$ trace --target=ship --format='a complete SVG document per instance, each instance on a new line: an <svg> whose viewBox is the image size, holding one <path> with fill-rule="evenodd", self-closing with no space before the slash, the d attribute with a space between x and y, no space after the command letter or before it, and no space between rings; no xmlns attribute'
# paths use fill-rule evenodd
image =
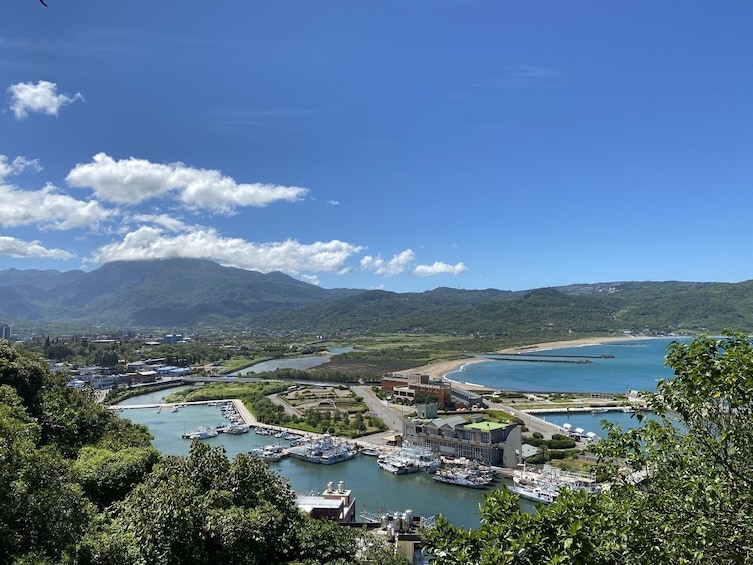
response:
<svg viewBox="0 0 753 565"><path fill-rule="evenodd" d="M211 438L217 436L218 432L213 429L206 427L200 427L195 430L181 435L185 439L198 440Z"/></svg>
<svg viewBox="0 0 753 565"><path fill-rule="evenodd" d="M291 449L290 455L300 460L313 463L329 465L349 460L355 456L356 451L352 446L345 442L338 441L328 434L319 438L311 439Z"/></svg>
<svg viewBox="0 0 753 565"><path fill-rule="evenodd" d="M486 470L476 467L445 467L436 471L434 475L434 480L438 482L471 488L487 488L494 480L493 474L490 470Z"/></svg>
<svg viewBox="0 0 753 565"><path fill-rule="evenodd" d="M513 484L508 486L509 490L528 500L536 502L551 503L556 501L557 497L563 489L584 491L589 494L596 495L601 494L601 486L596 480L594 475L564 470L550 465L545 465L541 468L533 468L525 466L521 469L516 469L513 473Z"/></svg>
<svg viewBox="0 0 753 565"><path fill-rule="evenodd" d="M439 469L442 463L441 458L428 448L423 447L408 443L398 450L386 455L380 456L377 461L379 467L394 474L406 474L421 471L432 473Z"/></svg>

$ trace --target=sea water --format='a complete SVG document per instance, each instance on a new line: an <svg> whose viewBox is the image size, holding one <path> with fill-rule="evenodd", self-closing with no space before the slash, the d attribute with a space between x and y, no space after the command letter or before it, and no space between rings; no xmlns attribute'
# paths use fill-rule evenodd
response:
<svg viewBox="0 0 753 565"><path fill-rule="evenodd" d="M630 339L618 341L530 352L545 355L529 356L521 353L520 360L497 360L480 357L445 376L450 380L505 390L537 392L607 392L624 394L629 390L654 390L659 379L672 378L673 372L662 363L669 344L673 341L688 341L671 338ZM515 358L508 355L506 359Z"/></svg>
<svg viewBox="0 0 753 565"><path fill-rule="evenodd" d="M673 372L662 364L670 339L632 340L553 350L547 352L557 355L614 356L593 358L586 364L503 361L486 360L465 365L463 369L446 375L451 379L494 388L536 391L580 391L625 392L630 389L653 390L658 379L671 377ZM442 514L455 525L470 528L479 527L478 508L488 490L477 490L434 482L431 475L425 473L395 476L378 468L375 457L359 455L354 459L333 465L319 465L290 458L270 464L270 468L287 479L296 493L322 492L328 483L342 481L357 499L358 510L372 513L399 512L410 509L417 515L428 516ZM122 416L148 426L154 437L153 445L164 454L187 455L191 442L180 435L201 426L215 426L223 422L219 408L200 405L188 405L173 413L168 407L157 412L156 408L128 409L121 412ZM210 445L222 445L230 458L269 443L287 444L284 440L251 432L241 435L222 434L204 441ZM602 420L613 421L627 428L637 425L637 421L625 413L546 415L547 420L560 425L566 422L600 434ZM159 403L173 390L149 393L123 401L122 406ZM524 508L530 509L530 505L522 501ZM505 488L500 480L495 486Z"/></svg>

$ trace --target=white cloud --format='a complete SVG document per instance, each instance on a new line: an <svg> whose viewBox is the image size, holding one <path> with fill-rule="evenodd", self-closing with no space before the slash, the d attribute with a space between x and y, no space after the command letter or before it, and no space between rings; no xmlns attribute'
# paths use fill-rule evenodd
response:
<svg viewBox="0 0 753 565"><path fill-rule="evenodd" d="M165 229L172 232L179 232L187 230L189 226L184 222L166 214L159 214L155 215L149 214L137 214L129 219L140 224L147 224L152 223Z"/></svg>
<svg viewBox="0 0 753 565"><path fill-rule="evenodd" d="M23 172L24 170L29 169L35 172L39 172L42 168L37 159L30 160L22 156L18 156L11 162L9 162L7 156L0 154L0 181L2 181L5 177Z"/></svg>
<svg viewBox="0 0 753 565"><path fill-rule="evenodd" d="M10 106L16 118L21 119L28 117L30 111L56 116L60 108L65 105L79 100L83 101L83 97L79 92L72 96L57 93L57 85L51 82L39 80L37 84L31 83L18 83L10 86L7 90L10 95Z"/></svg>
<svg viewBox="0 0 753 565"><path fill-rule="evenodd" d="M237 238L225 238L209 227L195 227L176 235L167 235L163 229L153 226L142 226L134 231L127 234L121 241L102 246L94 252L91 261L101 263L119 260L135 260L182 257L210 259L223 265L264 272L279 271L294 275L304 271L313 272L337 272L343 269L347 259L360 251L361 247L336 240L303 244L294 240L266 243L256 243Z"/></svg>
<svg viewBox="0 0 753 565"><path fill-rule="evenodd" d="M413 271L413 274L419 276L431 276L441 274L451 274L456 275L467 271L467 267L461 261L455 265L451 265L441 262L435 262L431 265L417 265Z"/></svg>
<svg viewBox="0 0 753 565"><path fill-rule="evenodd" d="M46 248L38 241L24 241L8 236L0 236L0 255L5 255L17 258L21 258L38 257L62 260L74 259L75 255L62 249L50 249Z"/></svg>
<svg viewBox="0 0 753 565"><path fill-rule="evenodd" d="M113 212L103 208L95 201L86 202L77 200L65 194L61 194L56 187L50 184L37 191L24 191L10 185L0 184L0 226L9 227L28 225L34 225L44 230L64 230L76 228L96 228L100 222L109 217Z"/></svg>
<svg viewBox="0 0 753 565"><path fill-rule="evenodd" d="M314 275L303 275L299 278L305 282L315 285L319 286L320 282L318 276Z"/></svg>
<svg viewBox="0 0 753 565"><path fill-rule="evenodd" d="M143 159L131 158L117 161L103 152L94 156L91 163L78 165L72 169L66 178L66 182L72 187L90 187L100 199L127 204L137 204L148 199L161 197L173 192L178 192L180 200L191 209L201 208L228 213L239 207L249 206L262 207L279 200L294 202L299 200L309 192L301 187L253 183L239 183L215 170L191 168L181 163L165 164L153 163Z"/></svg>
<svg viewBox="0 0 753 565"><path fill-rule="evenodd" d="M392 276L403 273L414 260L415 256L414 252L410 249L406 249L399 254L395 255L389 260L385 260L380 257L366 256L361 259L361 268L365 270L372 271L377 275Z"/></svg>

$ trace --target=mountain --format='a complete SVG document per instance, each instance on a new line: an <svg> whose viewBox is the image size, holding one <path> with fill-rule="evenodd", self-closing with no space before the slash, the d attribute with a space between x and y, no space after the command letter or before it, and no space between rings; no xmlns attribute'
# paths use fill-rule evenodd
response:
<svg viewBox="0 0 753 565"><path fill-rule="evenodd" d="M151 261L121 261L108 263L91 272L74 271L67 273L52 271L0 271L0 319L22 320L150 327L193 326L206 322L221 322L272 309L285 309L342 298L359 291L323 289L276 272L266 274L221 266L211 261L187 259L168 259Z"/></svg>
<svg viewBox="0 0 753 565"><path fill-rule="evenodd" d="M694 282L620 282L580 284L523 291L440 289L419 293L399 293L375 290L321 288L277 272L267 274L225 267L207 260L171 259L150 261L122 261L109 263L91 272L77 271L66 272L10 269L0 272L0 323L22 324L156 328L241 327L252 331L357 332L419 332L461 335L485 335L554 338L627 331L690 332L716 333L728 328L745 331L753 331L753 281L734 283Z"/></svg>

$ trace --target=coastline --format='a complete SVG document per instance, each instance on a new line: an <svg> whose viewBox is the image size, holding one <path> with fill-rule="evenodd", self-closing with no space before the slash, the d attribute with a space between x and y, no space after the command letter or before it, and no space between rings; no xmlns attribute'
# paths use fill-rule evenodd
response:
<svg viewBox="0 0 753 565"><path fill-rule="evenodd" d="M639 341L658 338L650 336L606 336L601 338L580 338L572 340L565 340L532 344L503 349L493 352L499 354L517 354L527 352L537 352L565 348L585 346L632 340ZM465 358L448 361L441 361L416 368L415 372L426 374L431 378L444 380L459 388L472 391L492 391L496 390L489 387L477 385L453 379L446 377L450 373L457 372L465 366L474 363L483 362L482 359Z"/></svg>

